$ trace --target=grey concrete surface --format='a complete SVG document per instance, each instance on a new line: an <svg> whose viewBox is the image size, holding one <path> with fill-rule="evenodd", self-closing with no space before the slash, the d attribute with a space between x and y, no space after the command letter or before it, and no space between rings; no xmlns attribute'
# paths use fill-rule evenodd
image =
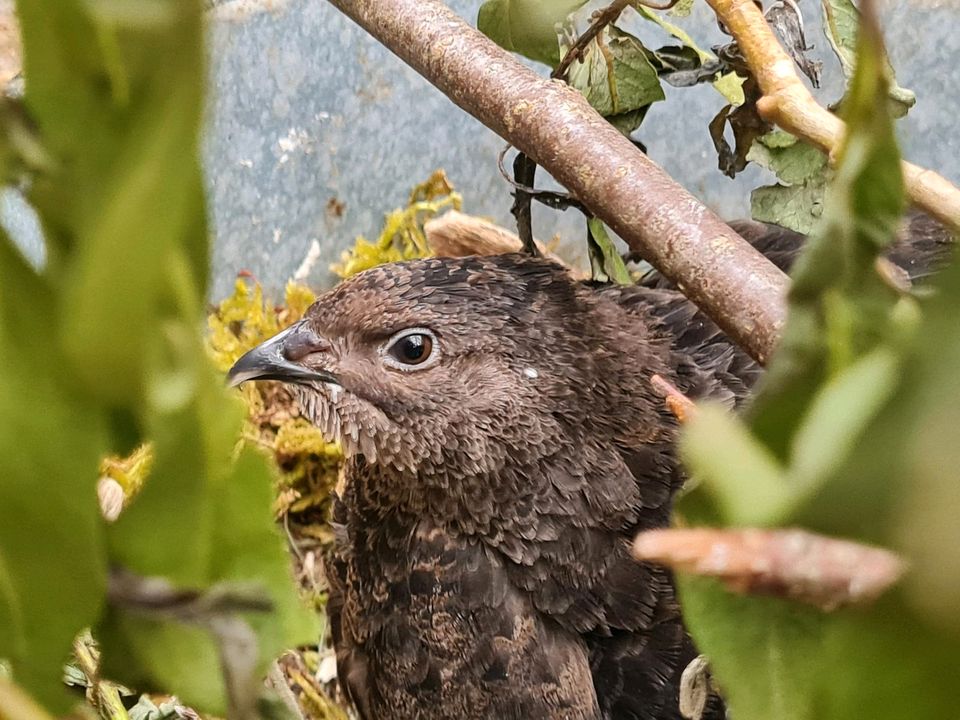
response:
<svg viewBox="0 0 960 720"><path fill-rule="evenodd" d="M429 84L323 0L273 0L268 12L247 12L248 0L216 0L211 36L212 82L204 155L214 236L212 298L226 294L238 270L249 270L274 291L294 272L315 240L321 255L308 280L319 287L332 282L327 267L357 235L376 236L384 213L403 203L411 187L442 166L464 197L466 210L511 226L509 188L496 171L496 157L503 141L456 107ZM900 84L917 92L919 102L900 126L905 155L960 182L960 74L954 65L960 45L960 6L894 1L882 14L890 51ZM724 103L718 94L707 86L690 89L667 89L668 101L654 106L638 135L654 160L726 218L748 214L750 188L767 181L764 171L751 167L733 182L719 173L706 125ZM575 211L536 209L535 232L544 239L560 233L567 256L582 256L583 223ZM826 86L817 93L826 102L838 99L842 86L839 69L819 29L819 2L798 0L810 26L808 37L825 63ZM683 23L704 46L725 41L705 3L697 3L693 16ZM20 237L30 237L29 221L8 197L0 202L0 212ZM669 41L655 26L638 20L627 24L652 43ZM451 0L450 6L473 23L481 0Z"/></svg>

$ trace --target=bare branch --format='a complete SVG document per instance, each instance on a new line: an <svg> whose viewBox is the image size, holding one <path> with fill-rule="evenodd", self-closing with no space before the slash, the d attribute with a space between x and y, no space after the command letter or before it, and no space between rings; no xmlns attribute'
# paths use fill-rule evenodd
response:
<svg viewBox="0 0 960 720"><path fill-rule="evenodd" d="M905 561L890 551L853 542L814 534L803 530L729 529L698 528L653 530L640 533L634 542L633 555L640 560L657 562L680 571L719 579L731 590L746 594L769 595L797 600L829 611L842 606L870 603L899 580L906 568Z"/></svg>
<svg viewBox="0 0 960 720"><path fill-rule="evenodd" d="M767 361L779 337L785 317L786 276L660 168L590 107L581 94L560 82L540 78L436 0L330 0L335 5L413 67L455 102L543 167L642 256L675 283L719 325L761 363Z"/></svg>
<svg viewBox="0 0 960 720"><path fill-rule="evenodd" d="M826 152L832 164L844 133L844 123L817 102L798 76L793 61L785 51L769 26L761 10L753 0L706 0L735 41L764 94L757 104L757 109L762 117ZM904 162L903 171L906 189L911 201L944 223L960 229L960 189L935 172Z"/></svg>

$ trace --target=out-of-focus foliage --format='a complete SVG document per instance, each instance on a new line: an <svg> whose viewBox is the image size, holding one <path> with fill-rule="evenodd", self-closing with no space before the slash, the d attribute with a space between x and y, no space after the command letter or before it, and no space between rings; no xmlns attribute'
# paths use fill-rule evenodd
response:
<svg viewBox="0 0 960 720"><path fill-rule="evenodd" d="M234 449L244 411L207 359L200 330L206 289L208 248L198 150L205 53L202 40L202 3L197 0L135 0L122 4L76 0L31 0L17 3L22 27L27 92L20 110L29 117L30 143L11 143L10 148L32 147L31 155L9 163L2 177L21 181L43 224L47 261L39 271L28 265L7 237L0 242L0 468L0 657L9 658L13 679L57 713L69 707L60 677L75 634L89 625L101 643L104 672L141 689L174 685L184 700L220 713L227 706L216 641L205 628L221 620L253 631L256 670L285 648L315 637L317 621L300 604L291 579L290 562L269 511L272 494L270 474L259 452ZM222 597L241 591L271 612L209 611L190 626L172 612L134 612L120 590L107 602L108 566L141 578L160 577L171 588L203 596L214 585ZM107 526L98 511L95 487L100 459L109 452L125 455L149 438L153 443L153 466L146 484L113 526ZM256 677L237 679L256 690ZM4 137L18 129L5 121Z"/></svg>
<svg viewBox="0 0 960 720"><path fill-rule="evenodd" d="M825 613L784 600L733 595L707 579L681 578L681 596L689 625L728 699L732 715L744 719L949 717L956 714L960 633L956 610L960 594L960 567L956 560L960 503L955 470L960 464L955 434L960 390L955 370L960 359L960 325L955 318L960 294L960 269L956 265L938 281L939 296L925 307L888 284L877 271L877 256L894 238L903 204L902 180L888 104L881 39L874 20L863 23L854 76L845 106L848 131L825 203L823 221L795 268L785 338L745 422L708 407L692 423L683 441L684 456L700 484L680 504L687 521L725 525L800 525L816 531L884 546L901 552L913 567L901 584L873 605Z"/></svg>
<svg viewBox="0 0 960 720"><path fill-rule="evenodd" d="M565 22L570 14L586 4L587 0L486 0L480 8L477 22L479 29L503 48L550 65L556 65L560 59L560 49L558 45L556 27Z"/></svg>
<svg viewBox="0 0 960 720"><path fill-rule="evenodd" d="M340 262L332 265L330 269L342 278L349 277L362 271L384 263L427 257L430 253L422 225L445 208L460 210L462 205L461 195L455 191L443 171L438 169L423 183L414 187L406 207L394 210L387 215L383 229L375 242L371 242L362 237L357 237L354 248L344 251Z"/></svg>

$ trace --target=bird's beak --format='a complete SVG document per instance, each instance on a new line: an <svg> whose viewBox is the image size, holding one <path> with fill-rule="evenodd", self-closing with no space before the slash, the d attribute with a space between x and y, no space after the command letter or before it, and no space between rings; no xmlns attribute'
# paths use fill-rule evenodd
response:
<svg viewBox="0 0 960 720"><path fill-rule="evenodd" d="M311 369L298 362L311 353L328 349L329 345L301 321L283 331L246 353L236 362L227 375L228 385L234 387L249 380L277 380L290 383L305 384L320 382L340 384L338 378L330 372Z"/></svg>

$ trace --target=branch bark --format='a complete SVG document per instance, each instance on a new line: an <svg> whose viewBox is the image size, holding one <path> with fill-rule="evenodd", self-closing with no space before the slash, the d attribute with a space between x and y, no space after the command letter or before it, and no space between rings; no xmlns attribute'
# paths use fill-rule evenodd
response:
<svg viewBox="0 0 960 720"><path fill-rule="evenodd" d="M827 153L832 165L844 133L844 122L817 102L797 74L793 61L780 44L754 0L706 0L736 42L764 95L757 103L758 112L766 120L779 126ZM942 222L960 229L960 190L936 172L903 161L902 166L906 191L911 201Z"/></svg>
<svg viewBox="0 0 960 720"><path fill-rule="evenodd" d="M901 557L888 550L851 541L819 535L800 529L665 528L640 532L634 541L633 554L638 560L661 563L676 571L718 579L733 592L788 598L816 606L825 611L853 605L863 605L874 601L898 581L906 570L906 563Z"/></svg>
<svg viewBox="0 0 960 720"><path fill-rule="evenodd" d="M329 0L442 91L450 99L537 162L625 240L628 245L674 282L736 341L761 363L768 361L784 324L787 277L667 174L591 108L581 94L561 82L540 78L436 0Z"/></svg>

